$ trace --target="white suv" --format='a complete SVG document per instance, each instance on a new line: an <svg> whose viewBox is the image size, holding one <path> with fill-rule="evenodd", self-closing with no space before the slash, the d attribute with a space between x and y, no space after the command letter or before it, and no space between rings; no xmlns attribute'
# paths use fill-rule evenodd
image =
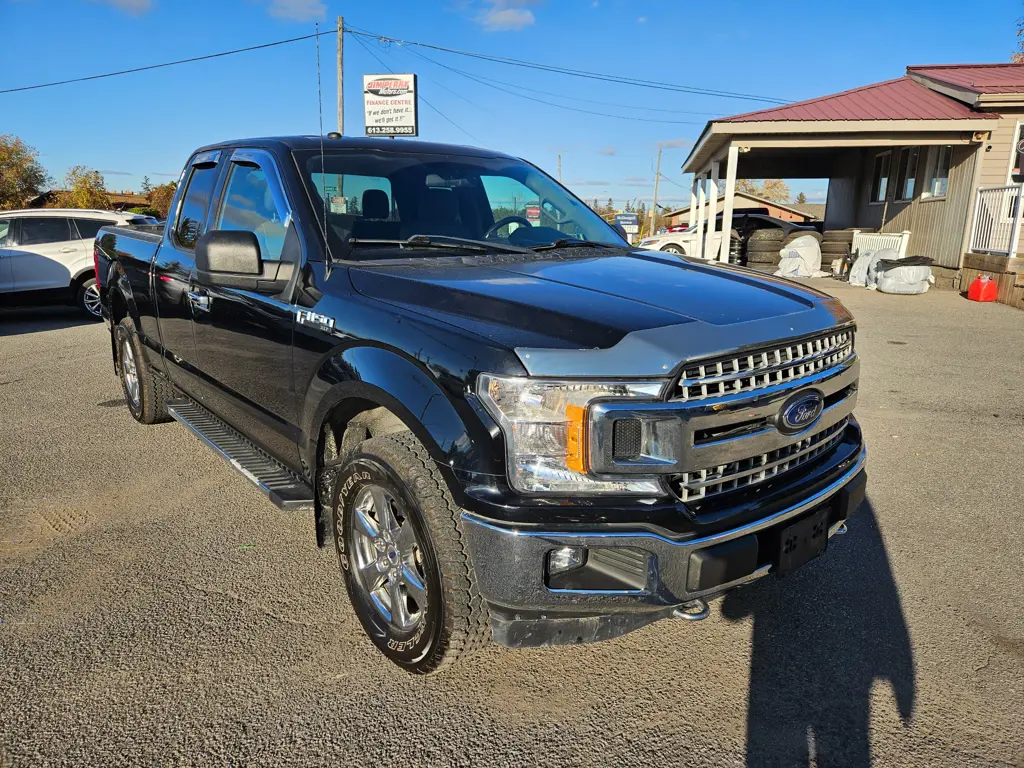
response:
<svg viewBox="0 0 1024 768"><path fill-rule="evenodd" d="M99 295L94 274L93 241L101 226L153 225L159 223L153 217L110 211L75 209L27 209L0 212L0 307L17 303L74 302L91 317L100 318Z"/></svg>

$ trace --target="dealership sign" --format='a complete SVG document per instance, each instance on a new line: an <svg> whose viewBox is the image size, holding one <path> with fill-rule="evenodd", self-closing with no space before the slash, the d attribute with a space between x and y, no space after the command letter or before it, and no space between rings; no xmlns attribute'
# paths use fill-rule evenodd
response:
<svg viewBox="0 0 1024 768"><path fill-rule="evenodd" d="M386 75L363 75L364 95L365 131L367 136L418 136L417 80L415 74L390 74Z"/></svg>

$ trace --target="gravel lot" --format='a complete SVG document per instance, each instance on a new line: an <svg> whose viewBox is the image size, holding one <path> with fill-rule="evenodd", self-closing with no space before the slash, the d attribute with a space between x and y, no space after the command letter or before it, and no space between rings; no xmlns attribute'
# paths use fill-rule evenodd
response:
<svg viewBox="0 0 1024 768"><path fill-rule="evenodd" d="M333 551L316 551L311 519L278 511L178 425L142 426L131 421L112 370L106 330L63 310L0 312L0 766L13 765L579 765L958 765L1024 765L1024 313L999 305L975 305L950 292L896 298L819 280L857 314L863 377L859 413L870 447L869 500L824 557L783 581L771 579L724 598L702 623L664 622L602 645L513 652L493 647L443 676L414 680L389 665L370 647L347 603Z"/></svg>

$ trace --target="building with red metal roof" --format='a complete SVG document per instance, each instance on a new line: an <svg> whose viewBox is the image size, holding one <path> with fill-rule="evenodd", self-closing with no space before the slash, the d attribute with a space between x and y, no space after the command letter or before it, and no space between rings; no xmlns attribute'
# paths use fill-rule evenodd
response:
<svg viewBox="0 0 1024 768"><path fill-rule="evenodd" d="M1024 308L1024 256L1020 237L1024 171L1024 65L1020 64L911 65L901 77L807 100L716 119L707 124L682 167L694 176L689 217L705 232L697 255L726 261L728 239L713 237L716 222L705 202L724 194L722 228L730 228L736 178L811 178L828 180L824 229L861 229L859 243L896 248L901 254L931 257L943 282L955 287L961 278L987 269L1001 281L1001 300Z"/></svg>

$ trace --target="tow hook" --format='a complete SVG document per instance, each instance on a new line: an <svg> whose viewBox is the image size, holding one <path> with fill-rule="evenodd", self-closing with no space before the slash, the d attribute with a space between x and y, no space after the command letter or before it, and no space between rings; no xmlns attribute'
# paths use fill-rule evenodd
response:
<svg viewBox="0 0 1024 768"><path fill-rule="evenodd" d="M703 600L698 599L682 605L672 611L672 617L690 621L699 621L705 619L709 614L709 608L708 603Z"/></svg>

